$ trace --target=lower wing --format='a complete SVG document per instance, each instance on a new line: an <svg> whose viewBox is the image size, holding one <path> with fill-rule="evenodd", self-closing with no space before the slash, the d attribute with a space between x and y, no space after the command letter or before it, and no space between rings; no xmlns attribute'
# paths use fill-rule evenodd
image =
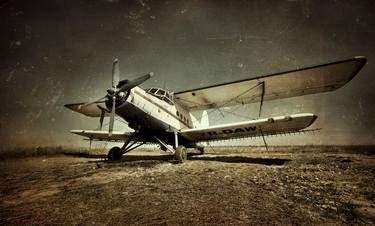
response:
<svg viewBox="0 0 375 226"><path fill-rule="evenodd" d="M308 112L303 114L296 114L288 116L281 116L270 118L260 119L241 122L208 127L206 128L199 128L182 130L180 134L189 140L196 142L210 140L221 140L245 137L250 137L271 135L285 133L290 133L302 131L309 126L316 120L317 116Z"/></svg>
<svg viewBox="0 0 375 226"><path fill-rule="evenodd" d="M134 135L133 133L127 132L112 132L112 134L110 137L108 131L104 131L86 130L71 130L72 133L82 136L86 137L92 140L103 141L124 141L133 136L133 140L140 142L146 142L144 141L146 140L139 136Z"/></svg>
<svg viewBox="0 0 375 226"><path fill-rule="evenodd" d="M109 112L110 112L107 108L104 101L100 101L102 102L97 102L88 104L88 105L85 103L80 103L68 104L64 105L65 107L70 109L73 111L78 112L87 116L92 117L100 117L103 112L104 112L104 116L109 116Z"/></svg>

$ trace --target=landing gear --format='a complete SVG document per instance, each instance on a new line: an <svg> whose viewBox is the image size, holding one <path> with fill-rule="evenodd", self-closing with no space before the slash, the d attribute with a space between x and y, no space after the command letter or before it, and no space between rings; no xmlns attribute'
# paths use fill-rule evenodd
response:
<svg viewBox="0 0 375 226"><path fill-rule="evenodd" d="M177 147L175 152L175 156L176 160L178 160L179 163L181 163L187 160L187 151L185 147L181 145Z"/></svg>
<svg viewBox="0 0 375 226"><path fill-rule="evenodd" d="M178 133L176 132L174 132L175 140L174 146L173 148L171 147L166 143L162 141L162 140L155 136L153 137L157 140L156 141L160 143L161 149L167 151L167 150L174 154L174 158L179 162L177 163L181 163L187 160L187 149L182 145L178 145Z"/></svg>
<svg viewBox="0 0 375 226"><path fill-rule="evenodd" d="M118 161L122 159L122 155L123 155L141 146L147 142L143 141L139 141L136 139L135 138L136 132L135 132L131 134L131 135L120 149L120 147L112 147L108 153L108 160L111 161Z"/></svg>
<svg viewBox="0 0 375 226"><path fill-rule="evenodd" d="M117 161L121 160L122 156L122 152L121 148L118 147L114 147L110 149L108 153L108 160L111 161Z"/></svg>

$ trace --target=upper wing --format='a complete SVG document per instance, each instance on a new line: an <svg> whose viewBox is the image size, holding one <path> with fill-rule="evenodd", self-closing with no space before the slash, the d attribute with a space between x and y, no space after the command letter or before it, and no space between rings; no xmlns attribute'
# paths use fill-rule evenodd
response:
<svg viewBox="0 0 375 226"><path fill-rule="evenodd" d="M76 112L82 113L83 114L87 116L94 117L100 117L103 110L105 112L105 116L109 116L109 111L105 105L105 103L103 100L102 102L90 103L92 104L85 105L85 103L81 103L69 104L63 105L66 107Z"/></svg>
<svg viewBox="0 0 375 226"><path fill-rule="evenodd" d="M366 58L362 57L355 57L355 58L337 62L321 65L301 69L248 79L212 86L191 90L175 93L175 100L184 107L189 110L199 110L257 102L261 100L263 94L263 100L271 100L304 95L336 90L344 85L352 79L356 75L366 62Z"/></svg>
<svg viewBox="0 0 375 226"><path fill-rule="evenodd" d="M220 140L236 138L257 136L278 134L282 133L286 133L297 132L309 126L316 120L317 116L313 114L307 113L302 114L298 114L287 116L282 116L270 118L253 120L243 122L226 124L225 125L213 126L206 128L187 129L181 131L181 135L190 140L196 142L208 140Z"/></svg>

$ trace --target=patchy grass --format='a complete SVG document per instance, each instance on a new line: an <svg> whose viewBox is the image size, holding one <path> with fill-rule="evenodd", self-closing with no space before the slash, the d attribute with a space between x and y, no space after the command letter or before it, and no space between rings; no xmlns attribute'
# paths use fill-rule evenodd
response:
<svg viewBox="0 0 375 226"><path fill-rule="evenodd" d="M269 146L267 151L264 146L221 146L205 147L205 153L221 154L234 153L250 153L254 152L259 153L263 153L266 155L271 152L284 153L288 153L292 152L301 153L309 152L314 153L354 153L370 155L375 155L375 146L371 145L349 145L345 146L313 145L303 145L289 146L285 145L283 146ZM88 148L76 147L50 146L36 146L34 147L23 147L0 149L0 159L17 158L43 156L66 155L72 155L80 157L86 157L90 158L95 157L104 157L110 148L92 148L90 151ZM141 147L135 150L137 152L150 153L160 151L156 145L154 148L145 148ZM351 161L346 158L341 161Z"/></svg>
<svg viewBox="0 0 375 226"><path fill-rule="evenodd" d="M38 150L40 154L48 156L30 158L17 158L0 161L1 170L0 175L0 224L6 225L160 225L298 225L370 225L375 223L375 204L374 200L375 188L375 157L359 150L344 149L341 153L338 149L320 150L315 146L308 150L303 150L301 146L289 152L287 148L273 149L267 152L260 148L257 150L215 149L204 155L189 155L188 161L182 164L173 164L170 156L138 151L125 155L121 162L110 162L102 159L82 158L61 155L48 157L51 152ZM64 153L63 149L55 153Z"/></svg>

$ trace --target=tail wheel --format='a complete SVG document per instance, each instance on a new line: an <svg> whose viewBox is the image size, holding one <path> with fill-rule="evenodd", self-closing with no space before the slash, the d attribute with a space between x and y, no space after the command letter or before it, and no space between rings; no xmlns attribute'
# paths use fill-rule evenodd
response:
<svg viewBox="0 0 375 226"><path fill-rule="evenodd" d="M181 163L187 160L187 151L185 147L181 145L182 146L178 146L175 152L175 156L176 160L177 160Z"/></svg>
<svg viewBox="0 0 375 226"><path fill-rule="evenodd" d="M108 153L108 160L111 161L117 161L121 160L122 156L122 152L121 148L118 147L114 147L110 149Z"/></svg>

